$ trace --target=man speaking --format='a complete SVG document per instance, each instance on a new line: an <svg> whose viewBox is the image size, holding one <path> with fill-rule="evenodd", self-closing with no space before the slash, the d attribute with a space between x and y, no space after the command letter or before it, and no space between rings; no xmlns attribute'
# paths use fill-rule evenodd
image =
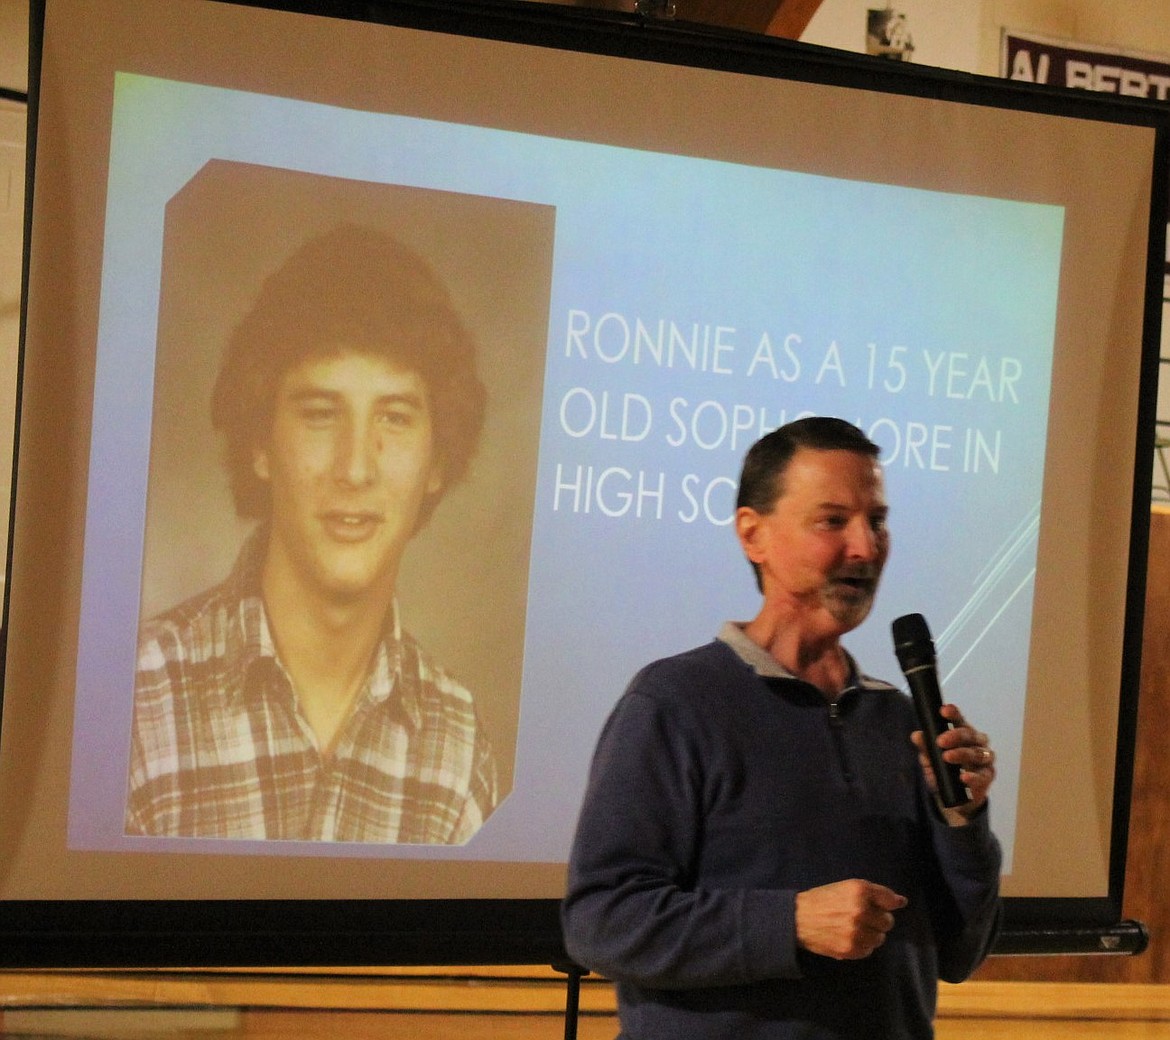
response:
<svg viewBox="0 0 1170 1040"><path fill-rule="evenodd" d="M629 1040L931 1038L938 981L967 978L987 954L998 922L1001 851L988 823L987 796L996 771L987 737L969 725L953 705L942 709L953 725L938 738L945 762L957 766L970 798L958 808L943 809L910 698L892 686L864 674L839 641L868 616L888 552L887 509L877 447L846 421L811 417L786 425L756 442L744 461L735 516L737 535L764 597L753 621L726 624L716 641L643 668L614 708L597 747L571 856L563 919L567 949L572 959L617 981L622 1035Z"/></svg>

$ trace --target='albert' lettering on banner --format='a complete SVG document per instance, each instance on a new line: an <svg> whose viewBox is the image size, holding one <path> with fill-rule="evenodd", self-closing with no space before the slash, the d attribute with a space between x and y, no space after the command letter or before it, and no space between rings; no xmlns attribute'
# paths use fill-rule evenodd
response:
<svg viewBox="0 0 1170 1040"><path fill-rule="evenodd" d="M1057 41L1033 35L1004 32L1000 74L1009 79L1164 101L1170 100L1170 58L1139 55L1096 47L1087 48L1068 41Z"/></svg>

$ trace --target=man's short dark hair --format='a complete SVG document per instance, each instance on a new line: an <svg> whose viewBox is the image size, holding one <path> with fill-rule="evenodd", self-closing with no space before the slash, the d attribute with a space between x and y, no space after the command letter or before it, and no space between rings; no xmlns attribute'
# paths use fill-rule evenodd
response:
<svg viewBox="0 0 1170 1040"><path fill-rule="evenodd" d="M778 428L760 439L749 449L742 467L736 503L737 509L746 506L763 515L770 514L783 492L783 478L790 461L799 449L850 451L877 459L881 449L853 424L835 417L814 416L796 420ZM762 580L758 566L752 563L758 586L762 592Z"/></svg>
<svg viewBox="0 0 1170 1040"><path fill-rule="evenodd" d="M212 423L225 436L225 458L236 511L243 518L267 519L270 508L269 486L253 473L254 451L265 445L271 431L279 382L286 373L307 359L331 356L343 348L380 357L418 374L426 388L434 432L436 457L442 476L442 489L423 504L418 526L426 522L444 491L465 476L482 430L486 392L476 370L475 344L456 312L441 280L420 256L388 234L369 227L345 223L307 241L265 280L253 305L230 336L212 394Z"/></svg>

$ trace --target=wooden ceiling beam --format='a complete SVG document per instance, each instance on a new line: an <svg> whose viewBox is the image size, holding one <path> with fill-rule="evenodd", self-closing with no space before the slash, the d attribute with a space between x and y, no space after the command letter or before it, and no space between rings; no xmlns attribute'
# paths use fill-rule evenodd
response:
<svg viewBox="0 0 1170 1040"><path fill-rule="evenodd" d="M768 35L797 40L801 37L819 8L822 0L779 0L775 4L773 14L764 32Z"/></svg>

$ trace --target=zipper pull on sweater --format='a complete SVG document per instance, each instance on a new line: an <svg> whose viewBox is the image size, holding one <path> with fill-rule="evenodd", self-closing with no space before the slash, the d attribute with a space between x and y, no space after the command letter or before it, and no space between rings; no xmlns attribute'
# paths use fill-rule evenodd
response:
<svg viewBox="0 0 1170 1040"><path fill-rule="evenodd" d="M841 768L844 779L847 783L852 783L854 778L849 762L844 739L842 714L839 701L835 700L828 703L828 717L839 764Z"/></svg>

